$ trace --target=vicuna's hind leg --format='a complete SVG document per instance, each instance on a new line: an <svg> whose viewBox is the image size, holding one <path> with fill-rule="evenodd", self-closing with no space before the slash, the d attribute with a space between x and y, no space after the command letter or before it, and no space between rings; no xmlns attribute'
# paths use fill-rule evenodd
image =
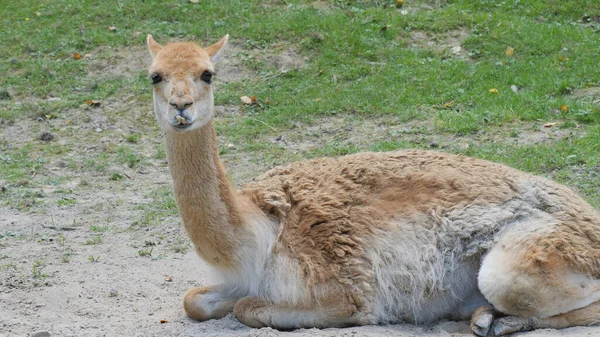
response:
<svg viewBox="0 0 600 337"><path fill-rule="evenodd" d="M219 287L217 286L211 286L207 287L195 288L186 292L184 296L184 308L188 316L194 319L201 321L212 319L218 319L225 316L232 311L237 299L224 296Z"/></svg>
<svg viewBox="0 0 600 337"><path fill-rule="evenodd" d="M502 335L514 332L546 327L562 328L571 326L594 324L600 320L600 306L597 302L600 298L600 280L591 278L575 270L555 252L548 253L526 242L512 243L500 241L485 257L480 270L478 280L480 291L495 309L508 316L495 320L491 325L491 334ZM480 335L487 329L472 329L475 333Z"/></svg>
<svg viewBox="0 0 600 337"><path fill-rule="evenodd" d="M322 303L314 303L314 305L297 306L287 305L279 305L263 301L257 298L249 297L239 299L234 308L234 315L243 323L249 326L257 328L269 326L278 329L317 328L322 328L343 327L353 325L362 325L372 323L367 321L361 321L355 310L355 306L345 303L342 299L328 306Z"/></svg>

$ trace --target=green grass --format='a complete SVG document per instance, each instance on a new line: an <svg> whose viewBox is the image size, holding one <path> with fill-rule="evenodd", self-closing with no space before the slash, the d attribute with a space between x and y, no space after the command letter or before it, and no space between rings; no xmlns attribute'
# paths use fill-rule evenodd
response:
<svg viewBox="0 0 600 337"><path fill-rule="evenodd" d="M32 268L32 276L35 278L46 278L50 276L42 271L46 266L46 262L42 260L37 259L33 261Z"/></svg>
<svg viewBox="0 0 600 337"><path fill-rule="evenodd" d="M174 199L171 187L161 187L153 191L148 195L152 201L141 205L137 208L143 211L142 218L134 222L134 226L150 226L162 224L162 221L168 217L176 216L179 213Z"/></svg>
<svg viewBox="0 0 600 337"><path fill-rule="evenodd" d="M93 232L97 233L101 232L105 232L109 230L110 229L109 225L103 225L105 226L97 225L91 225L90 227L90 231Z"/></svg>
<svg viewBox="0 0 600 337"><path fill-rule="evenodd" d="M143 248L139 250L138 251L138 255L142 257L152 257L152 255L153 247L145 247L147 248Z"/></svg>
<svg viewBox="0 0 600 337"><path fill-rule="evenodd" d="M101 235L97 235L87 240L86 241L84 244L87 245L95 245L100 244L103 242L103 238Z"/></svg>
<svg viewBox="0 0 600 337"><path fill-rule="evenodd" d="M76 204L76 199L69 198L65 198L63 197L57 201L57 205L60 206L71 206Z"/></svg>
<svg viewBox="0 0 600 337"><path fill-rule="evenodd" d="M61 262L64 263L69 263L71 260L73 253L71 252L66 252L68 253L63 253L61 256Z"/></svg>
<svg viewBox="0 0 600 337"><path fill-rule="evenodd" d="M157 131L152 115L151 89L144 66L121 73L90 71L96 62L131 53L143 53L146 34L151 33L161 43L171 40L194 40L206 45L229 33L236 48L229 55L249 76L243 80L225 83L216 77L216 104L237 107L239 115L220 117L216 124L220 137L251 157L270 166L310 157L339 155L367 150L384 151L408 147L429 148L430 137L465 138L470 148L449 147L440 149L501 162L526 171L544 175L576 188L596 206L600 206L598 168L600 110L597 100L576 98L578 90L600 86L599 4L588 0L505 0L406 1L403 15L392 0L328 0L326 6L315 6L316 1L248 0L204 1L196 5L186 0L132 2L52 1L0 1L0 18L5 29L0 37L0 119L10 126L24 119L38 122L36 132L51 131L59 139L48 143L33 139L14 144L0 133L0 183L7 189L0 196L6 205L27 211L43 199L36 187L63 183L67 177L45 177L57 159L64 160L73 177L100 174L108 180L124 180L125 174L165 160L162 144L147 151L147 142ZM306 136L302 127L318 125L333 117L367 120L388 117L396 124L418 122L432 127L384 140L376 139L361 143L329 138L324 146L295 153L266 140L285 132ZM486 142L484 136L501 134L516 139L530 126L533 130L547 122L557 122L556 128L578 131L578 135L547 144L514 145L510 142ZM152 204L143 205L142 225L156 224L178 213L169 188L151 192ZM280 70L271 59L291 49L304 64L298 69ZM90 131L70 127L83 125L95 114L103 116L119 130ZM80 146L102 143L101 149L74 156ZM241 105L239 97L257 96L259 105ZM76 199L65 197L57 202L62 206L72 206ZM88 98L100 101L101 107L91 107L84 103ZM73 53L93 55L75 61ZM451 48L458 43L462 47L458 56ZM508 47L514 48L514 56L505 54ZM135 118L123 124L123 116ZM75 138L77 144L61 141ZM223 148L222 155L235 151ZM315 135L316 142L327 135ZM422 133L424 141L413 137Z"/></svg>

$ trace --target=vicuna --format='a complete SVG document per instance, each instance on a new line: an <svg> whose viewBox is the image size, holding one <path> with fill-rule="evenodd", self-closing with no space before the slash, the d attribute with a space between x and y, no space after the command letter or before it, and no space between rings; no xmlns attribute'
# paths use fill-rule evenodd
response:
<svg viewBox="0 0 600 337"><path fill-rule="evenodd" d="M220 284L189 290L184 297L184 309L190 317L200 320L222 317L232 311L241 322L253 327L269 326L280 329L337 327L398 322L427 323L445 318L470 319L473 332L479 336L498 335L539 328L559 328L600 322L600 214L572 191L559 184L494 163L462 156L414 150L385 153L368 153L307 161L273 169L238 192L231 186L219 157L214 126L212 80L215 65L228 41L228 35L204 50L194 43L172 43L161 46L149 35L146 43L154 59L149 71L153 84L154 108L160 128L164 131L169 166L173 178L175 197L186 229L198 254L223 278Z"/></svg>

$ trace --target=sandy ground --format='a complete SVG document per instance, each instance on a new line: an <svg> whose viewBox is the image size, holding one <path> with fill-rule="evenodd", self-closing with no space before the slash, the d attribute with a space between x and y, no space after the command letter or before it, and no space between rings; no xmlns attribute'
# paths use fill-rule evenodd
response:
<svg viewBox="0 0 600 337"><path fill-rule="evenodd" d="M241 324L232 316L206 322L195 322L185 317L181 304L181 296L188 288L208 284L205 265L192 251L185 254L173 254L161 248L167 243L156 243L156 258L146 258L138 256L135 244L147 237L155 237L149 233L127 232L105 233L103 243L92 247L76 242L85 236L83 230L63 231L67 243L62 246L53 238L56 230L43 227L49 223L47 215L25 214L2 208L1 233L9 231L22 234L18 239L2 239L2 253L16 257L17 265L15 273L3 271L3 284L0 293L0 336L32 336L36 333L48 332L52 336L298 336L471 336L467 322L442 322L434 326L418 327L410 325L370 326L341 329L304 329L288 332L282 332L268 328L252 329ZM578 327L562 330L541 330L519 334L519 336L600 336L600 327ZM48 262L44 272L51 276L39 279L21 275L27 274L32 259L42 257ZM152 229L168 234L181 232L177 221ZM59 262L61 254L70 249L74 252L69 264ZM89 253L100 255L99 262L90 262L87 257ZM56 216L68 216L57 211ZM97 214L88 214L90 220ZM84 224L89 220L82 216ZM91 204L98 199L90 199Z"/></svg>
<svg viewBox="0 0 600 337"><path fill-rule="evenodd" d="M18 239L2 239L2 254L16 257L18 273L2 272L3 284L0 293L0 336L31 336L35 333L47 332L52 336L299 336L471 336L467 322L442 322L433 326L417 327L410 325L370 326L341 329L304 329L288 332L282 332L268 328L252 329L243 325L231 316L206 322L195 322L185 317L181 304L181 296L188 288L208 284L205 265L192 251L182 254L172 254L162 248L168 243L156 243L156 257L146 258L138 256L135 244L141 242L143 238L153 238L152 233L134 232L105 232L103 243L92 247L76 242L87 236L81 233L84 229L62 231L68 243L62 245L54 239L56 230L43 227L49 225L48 215L26 214L2 208L1 232L21 233ZM600 336L600 327L578 327L562 330L541 330L519 334L519 336ZM29 271L31 259L42 257L48 262L43 272L51 276L39 279L21 275ZM176 221L151 229L162 232L165 238L171 233L180 233L180 225ZM69 263L59 263L61 254L70 249L74 253ZM84 224L98 216L96 213L80 217ZM99 262L90 262L87 257L89 253L100 255ZM55 217L75 216L75 212L55 212ZM90 198L89 203L99 202L94 198ZM105 196L105 201L110 202L110 197Z"/></svg>
<svg viewBox="0 0 600 337"><path fill-rule="evenodd" d="M410 325L370 326L341 329L306 329L284 332L269 329L251 329L241 324L232 316L206 322L192 321L184 315L181 297L187 289L208 284L206 266L190 248L179 218L176 214L164 214L150 224L140 225L150 206L159 202L151 193L168 191L171 182L165 160L153 155L162 145L162 137L153 122L150 102L138 102L134 97L126 96L104 103L98 108L83 107L61 112L59 119L28 119L13 124L0 122L0 160L9 161L15 150L30 142L39 147L77 145L63 153L44 156L44 165L21 184L10 183L1 176L0 229L0 336L289 336L471 336L467 322L444 322L431 326L417 327ZM281 136L267 141L277 142L289 151L303 151L331 138L358 144L389 136L391 130L401 133L411 128L428 128L420 124L396 124L391 120L366 122L332 118L326 122L282 132ZM147 163L133 168L115 161L100 172L86 164L86 159L102 153L114 156L114 149L126 143L123 136L129 133L143 134L141 140L132 147ZM224 158L234 179L239 184L266 170L270 165L237 150L235 143ZM540 330L518 335L523 336L600 336L600 327L579 327L562 330ZM570 136L557 131L542 129L520 133L519 143L538 142ZM434 135L424 136L407 131L406 137L424 137L422 141L458 146L474 139L444 139ZM300 66L302 62L289 52L271 61L279 68ZM217 107L217 119L234 120L241 117L236 107ZM124 125L110 116L126 110L138 126ZM239 80L245 70L230 66L229 71L221 71L226 80ZM144 58L128 51L123 57L135 59L131 69L144 68ZM90 74L103 73L104 60L90 62ZM36 204L22 206L28 192L37 195ZM55 139L47 143L37 139L45 131L53 133ZM108 179L115 169L126 175L122 180L115 181ZM230 140L219 138L220 143L228 144ZM127 73L128 69L120 69L117 73ZM35 148L29 157L36 157Z"/></svg>

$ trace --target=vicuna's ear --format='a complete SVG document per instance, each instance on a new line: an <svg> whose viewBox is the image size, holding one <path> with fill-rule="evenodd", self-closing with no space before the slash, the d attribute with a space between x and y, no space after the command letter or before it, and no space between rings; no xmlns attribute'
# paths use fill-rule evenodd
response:
<svg viewBox="0 0 600 337"><path fill-rule="evenodd" d="M155 41L152 35L148 35L147 38L147 45L151 55L154 59L156 56L156 55L163 47Z"/></svg>
<svg viewBox="0 0 600 337"><path fill-rule="evenodd" d="M228 41L229 35L227 34L220 40L216 43L206 48L206 50L211 58L211 62L214 63L219 59L222 54L222 52Z"/></svg>

